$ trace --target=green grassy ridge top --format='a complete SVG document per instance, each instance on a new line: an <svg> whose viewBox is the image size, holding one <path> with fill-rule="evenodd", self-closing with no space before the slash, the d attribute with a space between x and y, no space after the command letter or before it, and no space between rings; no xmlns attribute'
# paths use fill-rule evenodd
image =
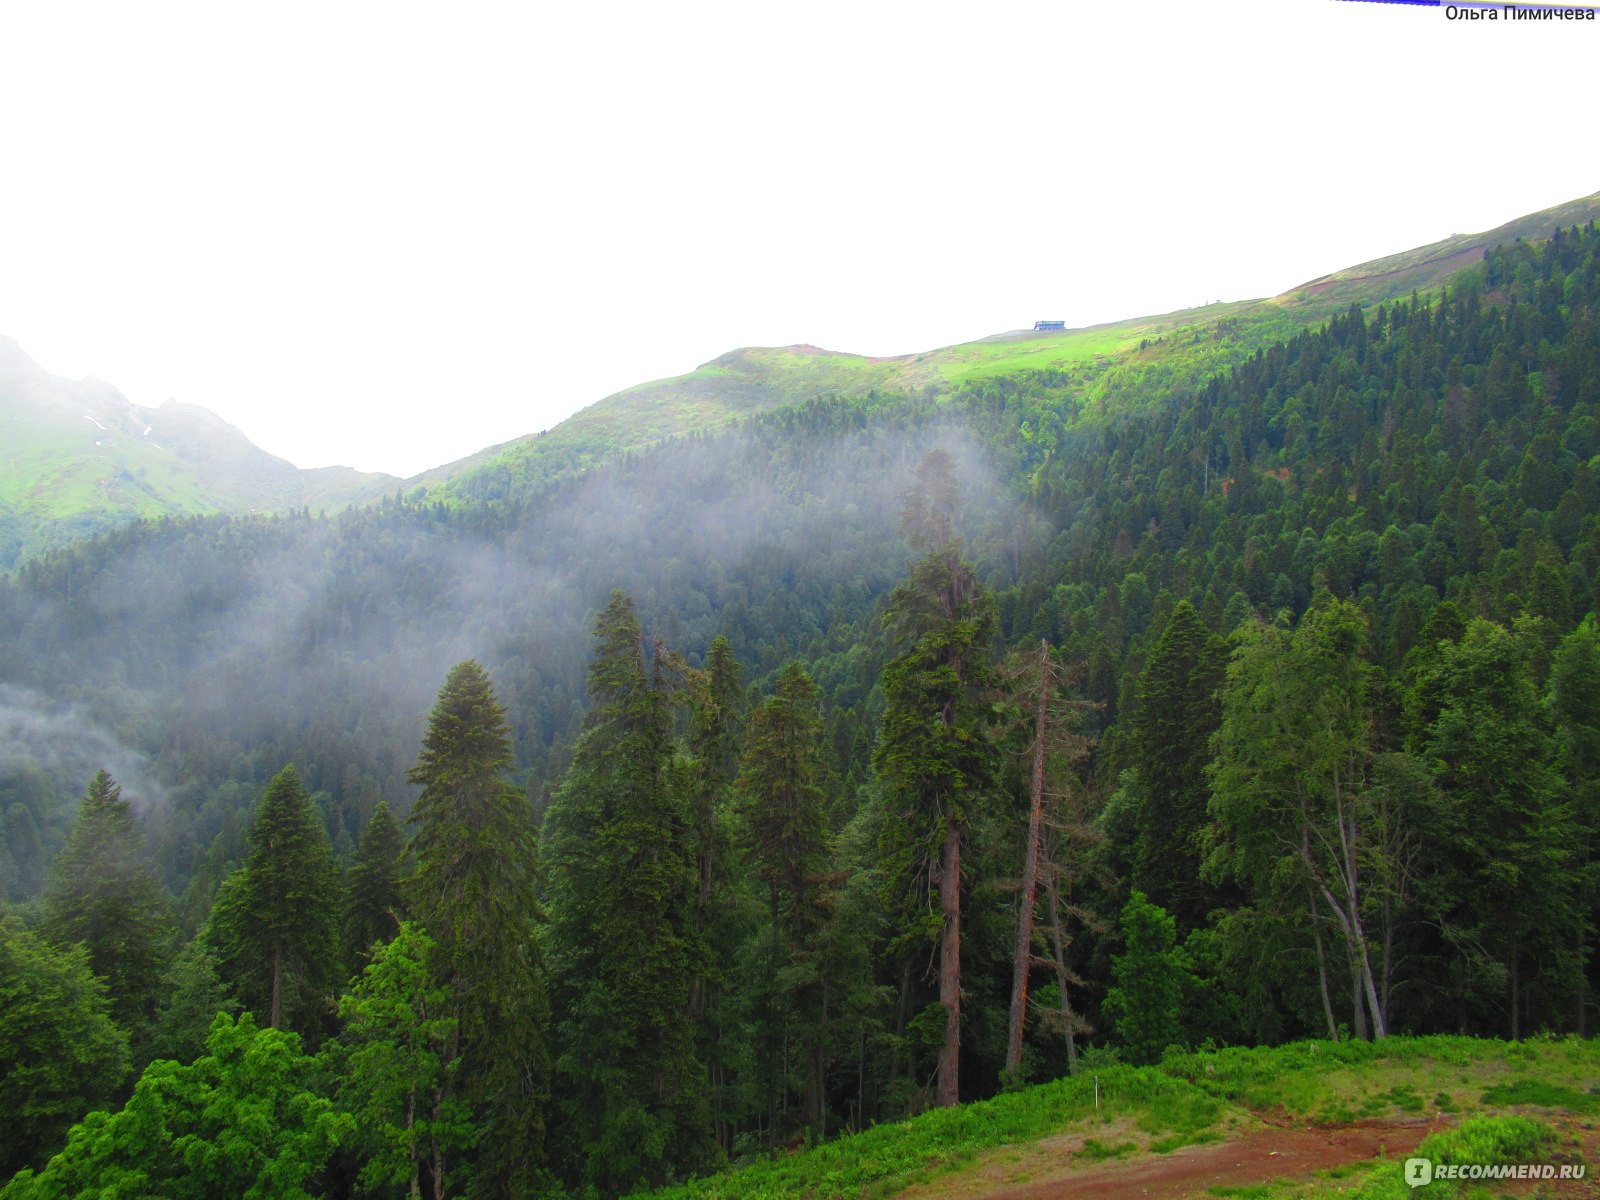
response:
<svg viewBox="0 0 1600 1200"><path fill-rule="evenodd" d="M1277 298L1279 302L1299 308L1328 312L1340 310L1353 302L1366 305L1436 286L1459 271L1476 264L1490 247L1516 240L1546 240L1556 229L1584 225L1600 216L1600 192L1512 220L1484 233L1460 235L1350 267L1302 284Z"/></svg>
<svg viewBox="0 0 1600 1200"><path fill-rule="evenodd" d="M1462 235L1344 269L1273 297L1216 304L1058 332L1019 330L910 355L871 357L800 345L736 349L683 375L636 385L600 400L544 433L498 446L406 481L409 488L427 486L430 497L447 502L506 493L568 477L611 455L642 450L671 437L723 429L742 418L827 394L910 393L948 388L991 377L1050 370L1078 372L1093 381L1153 353L1187 376L1222 366L1355 305L1366 307L1436 286L1480 261L1488 248L1511 240L1547 238L1556 230L1600 218L1599 192L1475 234Z"/></svg>
<svg viewBox="0 0 1600 1200"><path fill-rule="evenodd" d="M899 1122L885 1123L797 1153L748 1163L711 1177L635 1196L634 1200L769 1200L802 1196L811 1200L893 1194L932 1175L962 1168L986 1151L1051 1137L1076 1128L1091 1132L1113 1123L1131 1123L1160 1149L1218 1137L1216 1126L1254 1121L1256 1113L1326 1124L1409 1114L1464 1114L1523 1105L1589 1112L1600 1106L1600 1041L1558 1038L1515 1043L1442 1035L1371 1042L1306 1041L1273 1048L1235 1048L1169 1057L1156 1067L1134 1067L1116 1064L955 1108L934 1109Z"/></svg>
<svg viewBox="0 0 1600 1200"><path fill-rule="evenodd" d="M132 404L111 385L95 379L67 380L44 371L9 338L0 338L0 569L49 547L141 518L341 506L381 495L398 480L338 467L305 472L259 449L239 430L203 408L170 401L154 409Z"/></svg>
<svg viewBox="0 0 1600 1200"><path fill-rule="evenodd" d="M933 394L989 378L1039 371L1071 371L1083 385L1084 402L1128 397L1148 383L1165 388L1196 379L1354 304L1367 306L1440 283L1477 262L1489 246L1518 238L1534 239L1600 217L1600 193L1516 219L1486 233L1459 236L1335 272L1272 298L1218 304L1059 332L1015 331L915 354L876 358L801 345L736 349L681 376L643 383L598 401L544 433L505 443L405 480L341 467L304 471L255 447L240 431L203 409L169 402L158 409L140 409L100 380L67 381L44 373L7 338L0 342L0 570L53 545L145 517L347 507L403 490L451 504L523 496L620 454L643 450L674 437L723 430L739 420L825 395Z"/></svg>

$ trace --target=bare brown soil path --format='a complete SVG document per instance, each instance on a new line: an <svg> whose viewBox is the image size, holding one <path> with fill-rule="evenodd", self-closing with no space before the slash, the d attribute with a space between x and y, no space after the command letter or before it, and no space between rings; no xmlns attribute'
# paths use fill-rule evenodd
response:
<svg viewBox="0 0 1600 1200"><path fill-rule="evenodd" d="M1240 1186L1301 1178L1321 1171L1378 1157L1402 1158L1441 1125L1432 1120L1409 1118L1317 1127L1264 1127L1218 1143L1191 1145L1165 1154L1073 1167L1073 1151L1081 1148L1082 1137L1063 1137L1036 1144L1038 1153L989 1157L974 1170L923 1184L903 1194L903 1200L1177 1200L1204 1196L1215 1186Z"/></svg>

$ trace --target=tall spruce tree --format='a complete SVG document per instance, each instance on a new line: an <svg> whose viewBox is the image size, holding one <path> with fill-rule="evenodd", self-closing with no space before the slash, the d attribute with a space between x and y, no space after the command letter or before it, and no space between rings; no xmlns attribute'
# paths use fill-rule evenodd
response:
<svg viewBox="0 0 1600 1200"><path fill-rule="evenodd" d="M544 1157L545 1114L549 1095L548 998L536 927L542 916L536 893L536 840L528 797L505 776L512 761L507 723L488 676L478 663L468 660L451 669L435 704L410 781L422 787L409 819L417 828L408 849L416 871L407 888L412 911L436 944L434 971L451 996L457 1041L447 1056L460 1059L455 1081L479 1128L479 1141L470 1174L470 1193L480 1196L523 1196L535 1190Z"/></svg>
<svg viewBox="0 0 1600 1200"><path fill-rule="evenodd" d="M729 996L733 983L730 970L745 932L743 907L737 902L727 799L737 770L746 705L741 666L726 636L718 635L712 642L692 700L693 714L687 745L692 761L690 806L697 872L695 931L705 950L703 968L691 988L689 1018L696 1026L698 1055L706 1067L715 1137L724 1151L732 1149L731 1111L737 1103L737 1071L745 1046L743 1014Z"/></svg>
<svg viewBox="0 0 1600 1200"><path fill-rule="evenodd" d="M698 929L705 935L714 921L713 896L724 881L718 877L726 868L726 840L723 805L738 768L739 742L744 715L744 691L741 681L742 669L726 636L715 637L707 654L703 685L696 699L689 748L693 761L693 785L692 808L697 874L696 920Z"/></svg>
<svg viewBox="0 0 1600 1200"><path fill-rule="evenodd" d="M374 943L387 942L396 934L406 912L401 893L401 858L405 849L405 837L385 802L379 800L360 841L351 872L342 925L344 948L348 968L357 972L368 962Z"/></svg>
<svg viewBox="0 0 1600 1200"><path fill-rule="evenodd" d="M1202 835L1207 823L1208 794L1205 769L1211 758L1210 741L1220 722L1219 690L1227 661L1224 642L1206 629L1189 600L1178 602L1138 680L1129 728L1138 800L1138 842L1133 848L1134 882L1154 903L1170 912L1183 932L1204 926L1218 896L1201 878Z"/></svg>
<svg viewBox="0 0 1600 1200"><path fill-rule="evenodd" d="M596 654L589 673L590 711L546 823L551 895L552 986L562 1049L557 1065L564 1126L564 1169L573 1182L608 1195L659 1184L703 1167L714 1156L703 1071L696 1060L694 1030L687 1019L693 983L703 969L703 949L695 928L697 877L686 771L674 770L668 697L646 669L641 630L631 598L615 591L595 626Z"/></svg>
<svg viewBox="0 0 1600 1200"><path fill-rule="evenodd" d="M1600 907L1600 635L1592 612L1562 642L1556 654L1549 683L1549 705L1557 736L1557 763L1566 788L1574 838L1573 854L1577 875L1576 936L1574 954L1577 962L1574 1030L1585 1037L1590 1029L1590 1006L1595 990L1590 981L1596 963L1591 945Z"/></svg>
<svg viewBox="0 0 1600 1200"><path fill-rule="evenodd" d="M1452 961L1437 991L1455 1004L1460 1028L1502 1029L1511 1039L1566 1017L1580 985L1573 949L1580 936L1577 901L1581 883L1574 856L1579 847L1569 802L1552 767L1554 747L1532 675L1533 642L1527 630L1512 631L1480 618L1469 621L1459 644L1440 644L1435 668L1419 679L1411 709L1432 719L1414 734L1414 749L1429 766L1446 801L1429 841L1441 852L1429 856L1418 888L1426 918L1438 929Z"/></svg>
<svg viewBox="0 0 1600 1200"><path fill-rule="evenodd" d="M884 787L886 814L879 845L889 863L894 900L911 934L929 934L937 945L939 1002L944 1011L944 1033L937 1066L936 1104L953 1105L959 1101L961 962L961 880L963 849L976 807L993 784L993 748L981 729L980 693L988 675L985 658L995 622L992 599L962 554L962 543L953 523L960 499L952 460L945 451L934 451L920 465L901 520L911 547L924 553L892 595L883 621L905 649L884 668L885 711L874 763ZM915 916L931 908L927 890L937 888L938 920L924 921Z"/></svg>
<svg viewBox="0 0 1600 1200"><path fill-rule="evenodd" d="M829 999L828 976L821 939L828 914L829 849L824 809L824 770L818 688L797 661L782 669L770 695L753 714L736 789L736 802L742 821L744 844L757 878L766 885L770 924L764 1061L769 1080L767 1125L771 1136L779 1134L778 1090L788 1082L779 1078L785 1044L799 1044L804 1064L801 1121L814 1127L823 1117Z"/></svg>
<svg viewBox="0 0 1600 1200"><path fill-rule="evenodd" d="M248 838L249 855L245 866L224 882L213 909L207 940L216 953L222 973L247 1009L265 1013L269 1027L313 1030L320 1011L319 998L330 996L338 975L337 931L340 896L338 873L324 828L317 816L296 768L289 764L270 781L258 805Z"/></svg>
<svg viewBox="0 0 1600 1200"><path fill-rule="evenodd" d="M102 768L89 783L66 847L57 857L44 902L44 934L59 944L79 943L86 949L91 970L105 981L112 1017L127 1030L142 1029L152 1019L163 973L169 965L170 903L142 857L144 842L118 784Z"/></svg>

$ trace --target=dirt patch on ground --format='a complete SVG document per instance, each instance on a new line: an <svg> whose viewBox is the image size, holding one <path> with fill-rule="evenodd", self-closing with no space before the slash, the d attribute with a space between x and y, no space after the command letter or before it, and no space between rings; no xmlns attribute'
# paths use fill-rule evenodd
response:
<svg viewBox="0 0 1600 1200"><path fill-rule="evenodd" d="M975 1170L924 1184L903 1195L921 1200L1148 1200L1171 1200L1205 1196L1213 1186L1240 1186L1305 1177L1321 1171L1382 1156L1404 1157L1441 1124L1433 1120L1371 1120L1338 1126L1266 1126L1217 1143L1193 1145L1160 1155L1143 1154L1128 1161L1082 1163L1083 1134L1065 1135L1029 1146L1025 1152L989 1154ZM1102 1133L1099 1141L1114 1142Z"/></svg>

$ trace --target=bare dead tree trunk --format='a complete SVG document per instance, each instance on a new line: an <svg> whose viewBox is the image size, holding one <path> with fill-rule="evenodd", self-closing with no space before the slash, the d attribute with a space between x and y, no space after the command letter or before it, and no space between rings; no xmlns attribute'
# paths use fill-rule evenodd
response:
<svg viewBox="0 0 1600 1200"><path fill-rule="evenodd" d="M1025 851L1020 904L1014 951L1012 990L1005 1070L1014 1077L1020 1070L1027 1008L1029 967L1032 960L1033 929L1035 917L1037 878L1042 829L1049 675L1048 641L1041 641L1031 784L1031 804L1027 846Z"/></svg>
<svg viewBox="0 0 1600 1200"><path fill-rule="evenodd" d="M826 1093L827 1041L827 1030L829 1018L829 990L826 970L822 978L821 1016L819 1026L815 1033L815 1075L818 1098L819 1130L820 1138L825 1140L827 1136L827 1097Z"/></svg>
<svg viewBox="0 0 1600 1200"><path fill-rule="evenodd" d="M1359 856L1360 831L1353 803L1336 779L1334 783L1335 821L1339 836L1339 846L1335 849L1319 831L1319 836L1326 850L1336 858L1341 896L1336 896L1319 878L1309 853L1309 842L1303 838L1304 865L1311 876L1318 879L1317 885L1344 934L1351 967L1356 1036L1366 1039L1367 1027L1363 1005L1371 1013L1374 1036L1381 1040L1388 1035L1384 1008L1379 999L1367 936L1360 913Z"/></svg>
<svg viewBox="0 0 1600 1200"><path fill-rule="evenodd" d="M854 1121L851 1128L854 1133L864 1128L865 1091L866 1069L866 1023L862 1020L859 1031L858 1072L858 1082Z"/></svg>

